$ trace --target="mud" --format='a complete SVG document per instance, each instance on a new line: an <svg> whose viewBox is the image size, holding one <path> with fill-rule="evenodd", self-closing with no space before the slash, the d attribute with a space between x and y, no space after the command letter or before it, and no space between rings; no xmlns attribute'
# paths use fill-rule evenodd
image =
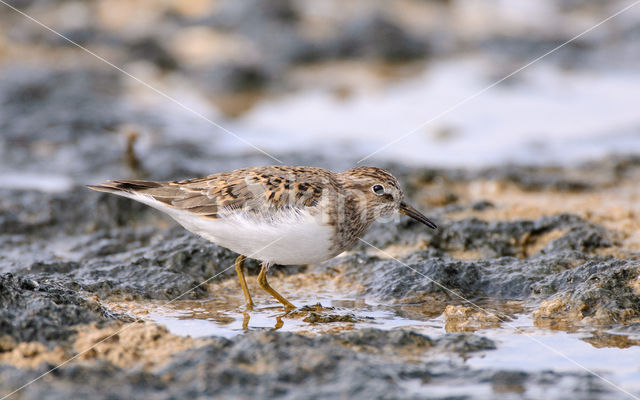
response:
<svg viewBox="0 0 640 400"><path fill-rule="evenodd" d="M379 393L398 398L417 398L424 388L460 386L460 395L473 397L477 386L494 394L532 393L543 388L563 388L585 396L624 397L619 391L585 372L571 372L469 367L465 360L498 351L502 343L491 339L494 332L538 329L582 335L580 340L598 349L636 349L640 335L639 268L633 220L636 205L628 188L638 175L634 160L621 160L617 165L607 158L597 170L603 174L624 170L616 179L577 189L558 186L560 170L550 186L520 186L512 179L467 176L457 171L440 171L454 200L430 208L441 229L428 231L406 219L376 224L364 239L378 249L361 243L352 251L324 264L273 269L271 283L302 308L285 315L262 293L252 277L258 273L258 263L248 262L249 287L260 309L242 316L243 300L232 269L235 254L193 236L155 212L132 202L75 189L56 193L5 189L2 204L3 225L2 282L1 386L7 393L73 356L77 359L19 393L25 398L78 396L153 397L189 396L296 397L313 385L319 398L334 396L369 397ZM238 324L224 339L211 334L195 339L175 334L155 322L137 323L177 312L181 321L200 320L223 326ZM412 185L416 205L434 183L423 179L427 171L414 171L402 177ZM388 306L397 329L379 329L388 323L367 304L372 300ZM402 327L402 321L438 321L440 333L418 326ZM530 328L517 328L517 317L528 314L533 321ZM563 199L548 208L536 198ZM630 211L604 212L614 198L616 208ZM565 170L568 179L576 179L578 168ZM313 293L323 293L320 305L314 305ZM270 328L258 328L265 317ZM530 168L527 174L545 174ZM244 335L240 325L249 327Z"/></svg>
<svg viewBox="0 0 640 400"><path fill-rule="evenodd" d="M69 395L65 388L73 381L74 389L73 398L88 396L129 397L143 398L196 396L209 397L296 397L310 394L315 398L356 397L376 397L381 393L394 398L418 398L411 389L414 384L429 384L435 386L452 383L446 376L455 376L458 386L470 381L487 383L499 392L520 392L529 384L561 385L570 391L585 395L612 393L588 376L581 374L547 372L541 373L516 373L505 371L484 372L471 370L459 359L454 362L438 362L438 354L451 352L465 354L493 349L494 344L485 338L466 335L450 336L437 340L413 333L398 331L361 330L357 332L311 338L289 333L265 332L252 332L230 340L214 339L212 343L182 353L168 364L147 370L129 371L108 363L81 363L56 371L53 379L42 380L24 390L24 397L33 398L45 395L50 399ZM2 366L2 381L8 385L14 384L22 378L14 367ZM26 376L36 376L36 370ZM79 382L77 377L87 377ZM424 356L432 360L424 362Z"/></svg>
<svg viewBox="0 0 640 400"><path fill-rule="evenodd" d="M600 218L583 210L539 216L535 219L517 218L517 211L496 196L467 203L462 191L455 203L432 208L442 228L429 232L404 219L377 225L363 238L379 249L361 243L352 251L324 264L295 268L274 268L271 283L293 300L302 292L322 292L328 285L354 298L374 299L392 306L397 317L427 321L442 316L444 333L425 335L409 329L384 330L364 327L377 321L362 313L359 302L340 301L338 308L312 304L276 318L270 330L251 328L247 334L196 339L175 335L159 324L132 322L167 312L165 303L188 291L176 304L185 322L192 317L227 325L243 307L233 268L234 254L190 235L153 212L132 203L89 193L83 201L79 192L57 193L5 190L4 209L6 250L3 254L3 310L0 360L3 364L2 387L9 390L77 354L78 360L21 391L22 397L36 398L47 392L53 398L66 396L71 383L74 396L159 397L175 396L296 397L304 387L316 387L318 398L336 396L369 397L382 392L391 397L413 398L414 388L462 384L461 393L468 395L474 391L467 384L490 388L490 393L526 393L542 387L562 387L584 396L617 396L621 393L586 372L529 371L471 368L463 362L478 352L492 352L501 345L482 333L512 328L518 315L530 315L535 328L583 334L583 341L597 348L636 348L640 336L639 261L635 251L621 246L620 236L632 237L633 231L607 229ZM554 188L525 188L521 194L576 197L576 191ZM578 189L587 194L602 190L612 196L636 176L632 174L602 188ZM271 302L250 278L249 286L260 308ZM450 183L450 190L471 189L477 180L464 177ZM607 226L634 227L614 220L631 218L624 212L608 216ZM278 331L294 322L298 334ZM257 274L257 263L249 263L249 276ZM81 212L93 207L100 213ZM504 190L514 190L508 180ZM145 306L152 299L158 306Z"/></svg>

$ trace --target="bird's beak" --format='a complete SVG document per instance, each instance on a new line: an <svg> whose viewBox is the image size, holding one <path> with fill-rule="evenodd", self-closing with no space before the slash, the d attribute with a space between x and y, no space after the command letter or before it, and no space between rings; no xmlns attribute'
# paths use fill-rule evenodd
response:
<svg viewBox="0 0 640 400"><path fill-rule="evenodd" d="M436 224L421 213L411 206L402 201L399 208L399 212L412 218L424 224L433 229L437 228Z"/></svg>

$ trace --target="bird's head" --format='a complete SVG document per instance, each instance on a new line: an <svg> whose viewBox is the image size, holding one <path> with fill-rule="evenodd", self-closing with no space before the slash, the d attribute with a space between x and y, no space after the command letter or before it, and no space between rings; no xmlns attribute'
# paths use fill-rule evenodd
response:
<svg viewBox="0 0 640 400"><path fill-rule="evenodd" d="M344 186L349 193L349 197L360 204L360 209L366 209L366 219L371 221L381 217L391 215L397 212L408 216L420 222L433 229L438 228L435 223L411 206L405 202L403 192L396 178L384 169L373 167L364 166L350 169L341 173L340 174Z"/></svg>

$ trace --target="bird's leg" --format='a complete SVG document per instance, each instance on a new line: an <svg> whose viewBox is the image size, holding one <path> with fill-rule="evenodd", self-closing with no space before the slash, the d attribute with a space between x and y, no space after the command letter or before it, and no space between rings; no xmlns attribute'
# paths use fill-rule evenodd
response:
<svg viewBox="0 0 640 400"><path fill-rule="evenodd" d="M236 258L235 263L235 267L245 299L247 309L251 310L254 304L252 300L248 289L243 271L244 263L246 256L241 255Z"/></svg>
<svg viewBox="0 0 640 400"><path fill-rule="evenodd" d="M269 264L263 261L261 268L261 270L258 276L258 283L260 286L262 288L284 305L287 310L293 309L296 307L287 300L275 290L270 286L267 280L267 273Z"/></svg>
<svg viewBox="0 0 640 400"><path fill-rule="evenodd" d="M244 330L248 330L248 325L250 320L250 316L249 312L245 311L243 313L243 318L242 329Z"/></svg>

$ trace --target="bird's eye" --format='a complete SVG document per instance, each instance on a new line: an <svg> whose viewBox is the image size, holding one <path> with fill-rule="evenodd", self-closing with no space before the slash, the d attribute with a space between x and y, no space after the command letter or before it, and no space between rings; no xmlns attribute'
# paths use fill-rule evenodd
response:
<svg viewBox="0 0 640 400"><path fill-rule="evenodd" d="M382 185L378 184L377 184L372 187L372 190L375 194L380 195L384 194L384 188Z"/></svg>

